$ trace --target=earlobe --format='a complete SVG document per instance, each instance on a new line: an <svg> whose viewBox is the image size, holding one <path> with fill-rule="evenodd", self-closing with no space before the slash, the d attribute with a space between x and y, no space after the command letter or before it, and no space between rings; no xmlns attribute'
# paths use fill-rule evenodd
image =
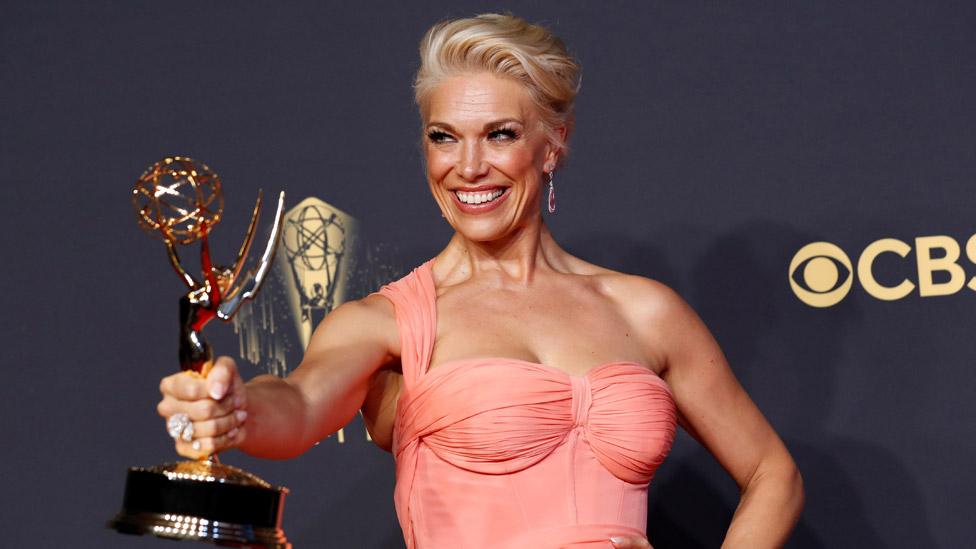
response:
<svg viewBox="0 0 976 549"><path fill-rule="evenodd" d="M560 147L551 144L549 151L546 153L544 165L544 172L550 172L555 170L558 165Z"/></svg>
<svg viewBox="0 0 976 549"><path fill-rule="evenodd" d="M554 129L559 138L559 144L554 143L550 143L548 151L546 155L546 166L545 171L549 172L555 169L558 164L560 153L567 138L567 129L565 126L561 126Z"/></svg>

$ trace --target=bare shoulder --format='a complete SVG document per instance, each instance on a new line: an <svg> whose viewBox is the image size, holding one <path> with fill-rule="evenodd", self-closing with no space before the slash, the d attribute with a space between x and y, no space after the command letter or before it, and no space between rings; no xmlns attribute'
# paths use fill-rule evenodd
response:
<svg viewBox="0 0 976 549"><path fill-rule="evenodd" d="M685 315L693 312L683 298L666 284L648 277L621 272L587 263L587 274L591 276L598 290L610 300L614 302L627 317L641 324L674 321Z"/></svg>
<svg viewBox="0 0 976 549"><path fill-rule="evenodd" d="M390 300L378 293L372 293L360 299L344 302L337 310L343 308L348 308L351 314L355 314L370 317L371 320L383 320L395 322L395 314L393 305Z"/></svg>
<svg viewBox="0 0 976 549"><path fill-rule="evenodd" d="M378 294L371 294L361 299L348 301L343 303L327 315L323 322L332 324L334 330L337 325L352 328L374 327L381 328L395 326L396 319L393 304L386 298Z"/></svg>
<svg viewBox="0 0 976 549"><path fill-rule="evenodd" d="M687 306L683 299L671 288L662 282L642 276L622 273L615 273L600 277L602 284L608 296L618 302L630 313L647 318L655 318L668 317L679 312L682 308Z"/></svg>
<svg viewBox="0 0 976 549"><path fill-rule="evenodd" d="M649 364L658 374L666 375L675 355L679 354L697 334L707 334L707 330L694 310L679 294L666 284L647 277L619 272L600 267L593 270L591 275L598 290L614 305L638 339Z"/></svg>

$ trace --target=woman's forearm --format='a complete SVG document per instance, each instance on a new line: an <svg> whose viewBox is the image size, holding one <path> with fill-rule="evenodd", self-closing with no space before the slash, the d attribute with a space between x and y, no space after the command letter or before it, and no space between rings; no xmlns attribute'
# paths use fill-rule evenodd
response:
<svg viewBox="0 0 976 549"><path fill-rule="evenodd" d="M782 547L786 542L799 517L803 506L804 494L801 475L790 459L788 464L758 472L742 491L740 501L734 515L722 546L723 549L761 549Z"/></svg>
<svg viewBox="0 0 976 549"><path fill-rule="evenodd" d="M240 449L246 453L259 457L278 459L284 459L297 456L307 450L310 445L307 441L306 424L306 403L303 395L298 388L285 379L270 375L262 375L254 378L247 383L247 418L245 422L245 437Z"/></svg>

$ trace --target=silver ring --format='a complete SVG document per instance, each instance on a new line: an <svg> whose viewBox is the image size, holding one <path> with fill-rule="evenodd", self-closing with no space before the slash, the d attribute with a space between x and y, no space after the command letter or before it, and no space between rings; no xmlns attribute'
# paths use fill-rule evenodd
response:
<svg viewBox="0 0 976 549"><path fill-rule="evenodd" d="M186 413L178 413L171 416L167 419L167 430L170 436L175 439L181 439L188 442L193 440L194 429L193 424L189 417Z"/></svg>

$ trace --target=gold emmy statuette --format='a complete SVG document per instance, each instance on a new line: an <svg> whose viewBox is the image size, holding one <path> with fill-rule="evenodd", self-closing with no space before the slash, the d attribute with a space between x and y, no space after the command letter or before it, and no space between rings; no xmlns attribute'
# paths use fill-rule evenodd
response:
<svg viewBox="0 0 976 549"><path fill-rule="evenodd" d="M181 369L205 377L212 365L212 351L200 332L214 317L230 321L243 303L255 296L270 268L281 233L285 193L280 194L270 237L257 264L241 276L253 239L261 209L262 198L259 194L244 241L231 268L212 264L207 235L221 219L223 199L219 178L206 165L185 157L171 157L155 163L136 181L132 197L140 227L163 240L171 265L189 291L179 300L180 330L179 355ZM133 467L128 470L122 510L107 524L122 533L147 534L173 539L204 541L227 546L291 548L280 525L287 488L273 486L251 473L220 463L215 455L195 461L184 461L145 468ZM177 246L191 244L200 240L201 275L199 280L184 268L177 252Z"/></svg>

